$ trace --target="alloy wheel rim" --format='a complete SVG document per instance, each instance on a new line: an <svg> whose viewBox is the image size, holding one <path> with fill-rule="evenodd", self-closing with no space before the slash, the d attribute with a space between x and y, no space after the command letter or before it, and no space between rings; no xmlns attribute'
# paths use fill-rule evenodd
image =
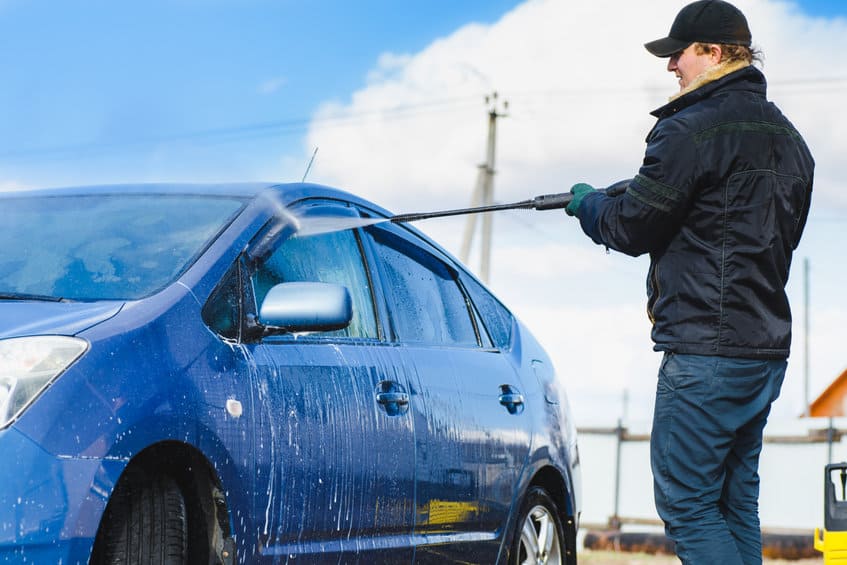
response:
<svg viewBox="0 0 847 565"><path fill-rule="evenodd" d="M537 505L528 514L521 530L521 536L519 560L520 565L561 565L562 561L560 547L560 543L555 520L548 510L543 506Z"/></svg>

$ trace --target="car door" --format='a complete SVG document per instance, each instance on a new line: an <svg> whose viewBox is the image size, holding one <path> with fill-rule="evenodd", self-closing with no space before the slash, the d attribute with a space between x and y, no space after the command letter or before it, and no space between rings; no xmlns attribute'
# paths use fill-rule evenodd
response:
<svg viewBox="0 0 847 565"><path fill-rule="evenodd" d="M415 419L417 483L415 536L416 546L415 563L494 563L497 559L510 507L515 497L518 478L528 455L531 434L530 421L525 415L521 395L522 386L515 370L491 344L483 328L477 325L469 301L456 280L456 271L423 241L394 225L379 225L367 229L381 275L382 291L389 314L391 335L412 384L411 408Z"/></svg>
<svg viewBox="0 0 847 565"><path fill-rule="evenodd" d="M264 337L255 363L273 367L272 376L258 383L254 402L260 406L260 428L267 430L262 444L257 447L257 480L267 488L257 488L256 519L264 525L260 537L261 553L269 562L288 555L302 563L412 562L413 549L410 538L414 519L414 427L408 404L409 385L404 374L395 368L388 344L381 340L370 280L364 265L358 232L349 230L286 239L250 274L257 305L275 283L298 281L318 281L344 285L352 296L353 321L342 330L301 335L283 334ZM314 203L301 205L296 212L303 218L320 216L346 218L353 212L345 206Z"/></svg>

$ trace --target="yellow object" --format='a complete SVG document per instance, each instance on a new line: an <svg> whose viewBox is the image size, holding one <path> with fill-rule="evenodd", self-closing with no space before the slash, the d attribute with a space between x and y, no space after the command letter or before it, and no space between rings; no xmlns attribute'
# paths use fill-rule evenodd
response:
<svg viewBox="0 0 847 565"><path fill-rule="evenodd" d="M458 522L468 521L471 516L479 513L479 504L472 502L436 500L430 500L426 506L420 507L417 513L428 516L427 524L431 525L454 524Z"/></svg>
<svg viewBox="0 0 847 565"><path fill-rule="evenodd" d="M824 557L824 564L840 564L847 565L847 462L828 464L825 468L824 493L824 527L822 531L819 527L815 529L814 545L815 549L822 552Z"/></svg>
<svg viewBox="0 0 847 565"><path fill-rule="evenodd" d="M847 531L829 531L816 528L815 533L814 545L815 549L822 552L824 557L824 565L847 565Z"/></svg>

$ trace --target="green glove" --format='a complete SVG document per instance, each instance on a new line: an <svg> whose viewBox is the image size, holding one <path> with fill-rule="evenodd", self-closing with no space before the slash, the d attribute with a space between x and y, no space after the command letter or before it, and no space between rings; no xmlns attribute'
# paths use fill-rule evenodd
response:
<svg viewBox="0 0 847 565"><path fill-rule="evenodd" d="M591 185L584 183L579 183L572 186L570 191L573 195L573 198L566 208L566 213L571 216L578 216L578 212L582 201L586 195L596 191Z"/></svg>

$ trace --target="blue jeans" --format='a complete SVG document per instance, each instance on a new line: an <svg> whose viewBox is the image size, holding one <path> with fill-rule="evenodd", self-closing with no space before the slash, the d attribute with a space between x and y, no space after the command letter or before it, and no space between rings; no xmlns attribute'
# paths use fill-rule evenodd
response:
<svg viewBox="0 0 847 565"><path fill-rule="evenodd" d="M772 402L778 397L787 365L786 360L759 360L666 353L660 366L651 439L651 462L657 511L664 522L667 535L675 542L677 555L684 564L757 565L762 563L762 548L758 509L759 484L758 461L762 446L763 431Z"/></svg>

